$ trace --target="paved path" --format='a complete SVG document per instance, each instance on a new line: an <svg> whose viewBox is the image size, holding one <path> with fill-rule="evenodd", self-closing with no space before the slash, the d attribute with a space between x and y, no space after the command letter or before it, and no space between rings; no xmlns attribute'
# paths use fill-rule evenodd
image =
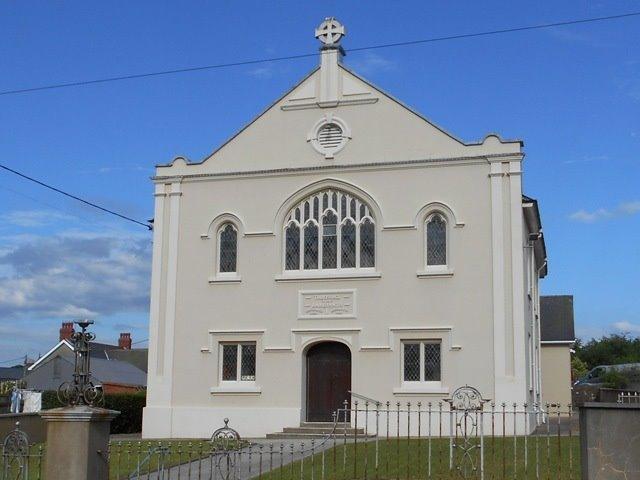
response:
<svg viewBox="0 0 640 480"><path fill-rule="evenodd" d="M272 463L274 469L284 466L304 458L306 462L322 462L323 451L333 447L333 439L326 441L319 439L315 440L313 450L310 440L292 439L285 439L277 441L262 439L251 440L251 447L243 449L240 454L233 455L228 459L222 455L217 455L186 463L160 471L138 477L134 475L129 478L137 480L206 480L226 480L226 476L229 469L229 463L233 464L228 480L247 480L258 476L261 470L264 474L270 470ZM270 445L274 445L273 454L271 455ZM260 453L260 446L262 446L262 457ZM282 460L280 445L282 445ZM331 459L325 459L326 463ZM337 438L338 443L342 440Z"/></svg>

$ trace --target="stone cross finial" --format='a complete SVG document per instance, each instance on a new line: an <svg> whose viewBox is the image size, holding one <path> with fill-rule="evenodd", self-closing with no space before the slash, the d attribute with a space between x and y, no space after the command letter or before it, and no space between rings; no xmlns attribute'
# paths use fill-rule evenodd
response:
<svg viewBox="0 0 640 480"><path fill-rule="evenodd" d="M326 46L337 46L342 38L346 33L345 27L333 17L327 17L319 26L315 31L315 37Z"/></svg>

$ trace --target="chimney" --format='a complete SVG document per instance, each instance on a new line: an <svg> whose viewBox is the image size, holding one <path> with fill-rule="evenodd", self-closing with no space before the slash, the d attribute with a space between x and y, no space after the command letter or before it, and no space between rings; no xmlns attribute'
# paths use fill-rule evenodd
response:
<svg viewBox="0 0 640 480"><path fill-rule="evenodd" d="M60 341L65 340L69 340L74 332L73 322L63 322L61 327L59 331L59 339Z"/></svg>
<svg viewBox="0 0 640 480"><path fill-rule="evenodd" d="M120 333L120 336L118 342L118 348L121 349L126 350L130 350L132 346L132 342L131 335L130 333Z"/></svg>

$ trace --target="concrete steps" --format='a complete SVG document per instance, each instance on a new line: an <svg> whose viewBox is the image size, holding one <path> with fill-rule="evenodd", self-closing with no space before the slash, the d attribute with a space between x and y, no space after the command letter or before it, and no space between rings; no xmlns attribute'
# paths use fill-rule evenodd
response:
<svg viewBox="0 0 640 480"><path fill-rule="evenodd" d="M325 437L333 432L338 437L344 437L346 432L347 438L361 437L365 437L364 429L360 428L356 429L348 425L345 429L344 424L338 423L334 431L334 424L331 422L301 422L300 427L286 427L280 432L270 433L266 435L266 439L319 439ZM369 433L368 437L373 436Z"/></svg>

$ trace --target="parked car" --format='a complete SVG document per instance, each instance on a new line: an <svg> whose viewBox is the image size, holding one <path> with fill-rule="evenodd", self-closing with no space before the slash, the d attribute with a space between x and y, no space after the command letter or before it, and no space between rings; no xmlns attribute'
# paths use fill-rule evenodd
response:
<svg viewBox="0 0 640 480"><path fill-rule="evenodd" d="M640 390L640 363L627 363L629 364L607 365L601 365L592 369L585 375L574 383L572 395L572 402L574 406L579 406L586 402L599 401L606 401L606 399L601 398L600 391L611 387L615 389L624 388L628 391L636 391ZM626 381L626 385L611 385L611 372L619 373Z"/></svg>

